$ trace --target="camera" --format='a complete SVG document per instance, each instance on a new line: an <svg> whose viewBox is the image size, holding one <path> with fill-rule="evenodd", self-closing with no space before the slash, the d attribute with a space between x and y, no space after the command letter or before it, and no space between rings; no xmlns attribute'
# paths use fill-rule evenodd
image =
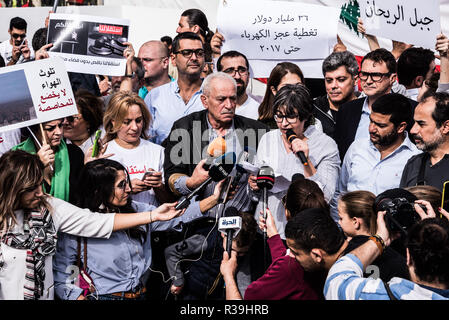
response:
<svg viewBox="0 0 449 320"><path fill-rule="evenodd" d="M413 225L421 220L419 214L415 211L414 207L414 203L410 203L407 199L403 198L395 198L393 199L385 198L378 202L376 208L376 212L381 211L386 211L385 220L387 228L390 232L395 232L399 231L403 232L407 232ZM426 210L424 206L420 205L423 210Z"/></svg>

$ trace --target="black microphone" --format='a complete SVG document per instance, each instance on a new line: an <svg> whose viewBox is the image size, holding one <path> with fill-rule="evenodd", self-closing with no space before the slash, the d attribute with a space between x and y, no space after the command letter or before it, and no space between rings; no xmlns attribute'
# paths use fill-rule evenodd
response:
<svg viewBox="0 0 449 320"><path fill-rule="evenodd" d="M242 223L242 219L238 211L235 207L228 207L225 212L223 217L219 219L219 223L218 230L222 233L226 235L226 249L228 253L229 257L231 257L232 245L232 241L241 229Z"/></svg>
<svg viewBox="0 0 449 320"><path fill-rule="evenodd" d="M263 190L263 209L264 219L266 219L266 211L268 203L268 192L266 192L274 187L275 179L274 171L271 167L267 166L262 166L259 170L256 180L257 187ZM264 235L266 236L266 231L264 231Z"/></svg>
<svg viewBox="0 0 449 320"><path fill-rule="evenodd" d="M176 210L187 208L190 204L190 200L198 193L202 190L202 188L206 185L212 180L218 182L224 179L229 175L233 168L235 164L236 160L236 156L234 152L230 152L225 154L214 160L208 171L210 177L206 180L198 187L188 195L181 198L175 207Z"/></svg>
<svg viewBox="0 0 449 320"><path fill-rule="evenodd" d="M303 174L299 173L295 173L292 177L291 181L292 183L298 180L304 180L305 178Z"/></svg>
<svg viewBox="0 0 449 320"><path fill-rule="evenodd" d="M288 129L286 133L287 140L288 140L290 144L294 141L293 140L298 138L296 134L292 129ZM308 166L308 162L304 152L300 151L299 150L296 154L300 159L304 166Z"/></svg>

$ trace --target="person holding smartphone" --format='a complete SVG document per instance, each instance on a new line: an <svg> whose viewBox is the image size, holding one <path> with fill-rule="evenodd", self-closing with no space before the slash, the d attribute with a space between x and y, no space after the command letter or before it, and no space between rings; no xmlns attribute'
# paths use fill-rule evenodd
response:
<svg viewBox="0 0 449 320"><path fill-rule="evenodd" d="M28 45L28 41L26 38L27 26L27 22L23 18L17 17L13 17L10 21L8 32L10 35L10 39L7 40L0 43L0 56L4 59L7 66L13 65L25 62L30 60L34 58L34 51Z"/></svg>

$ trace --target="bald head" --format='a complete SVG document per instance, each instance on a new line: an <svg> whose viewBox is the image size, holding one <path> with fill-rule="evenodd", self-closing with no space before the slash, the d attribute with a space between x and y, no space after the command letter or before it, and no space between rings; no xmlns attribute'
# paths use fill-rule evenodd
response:
<svg viewBox="0 0 449 320"><path fill-rule="evenodd" d="M147 84L157 82L162 79L168 79L169 52L167 46L162 42L157 40L153 40L144 43L139 50L138 57L141 61L145 69L145 75L144 77Z"/></svg>

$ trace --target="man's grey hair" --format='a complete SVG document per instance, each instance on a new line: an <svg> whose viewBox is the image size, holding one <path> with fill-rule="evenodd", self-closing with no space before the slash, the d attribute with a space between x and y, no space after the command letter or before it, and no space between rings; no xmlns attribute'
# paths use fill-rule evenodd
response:
<svg viewBox="0 0 449 320"><path fill-rule="evenodd" d="M223 72L217 72L209 74L204 80L203 83L203 94L208 97L210 95L212 87L212 82L215 80L221 81L228 80L232 82L236 90L237 90L237 84L234 78L227 74Z"/></svg>
<svg viewBox="0 0 449 320"><path fill-rule="evenodd" d="M346 68L347 72L351 74L354 78L358 73L359 68L355 55L347 51L342 52L334 52L327 57L323 62L322 71L324 76L326 72L330 72L335 70L342 66Z"/></svg>

